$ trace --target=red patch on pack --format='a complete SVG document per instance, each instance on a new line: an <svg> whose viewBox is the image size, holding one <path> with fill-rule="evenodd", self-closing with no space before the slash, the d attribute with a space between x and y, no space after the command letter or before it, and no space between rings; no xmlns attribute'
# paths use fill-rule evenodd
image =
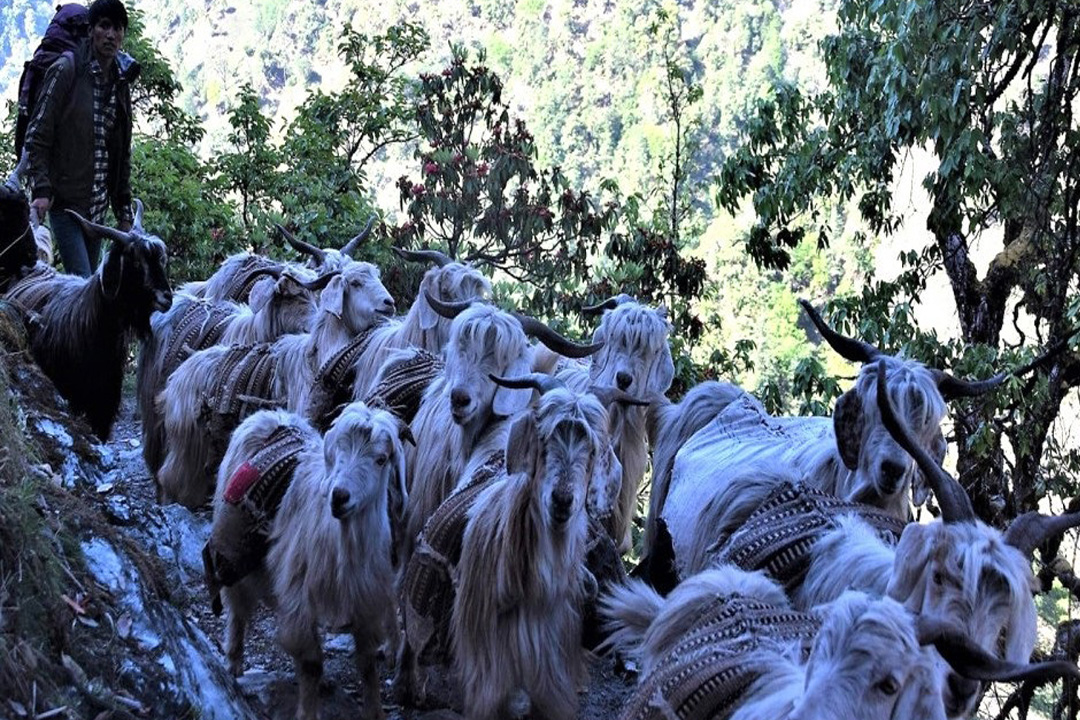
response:
<svg viewBox="0 0 1080 720"><path fill-rule="evenodd" d="M260 476L259 471L249 463L245 462L236 469L230 478L224 492L224 500L229 503L234 505L240 503L246 495L250 488L259 480Z"/></svg>

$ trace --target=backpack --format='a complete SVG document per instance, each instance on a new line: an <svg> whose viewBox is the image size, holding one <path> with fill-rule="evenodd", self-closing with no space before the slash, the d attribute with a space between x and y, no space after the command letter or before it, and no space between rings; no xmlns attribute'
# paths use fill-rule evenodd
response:
<svg viewBox="0 0 1080 720"><path fill-rule="evenodd" d="M89 15L87 6L76 3L59 6L46 30L43 38L30 60L25 62L18 88L18 107L15 132L15 152L17 161L21 158L27 130L46 72L51 65L63 55L72 53L88 34Z"/></svg>

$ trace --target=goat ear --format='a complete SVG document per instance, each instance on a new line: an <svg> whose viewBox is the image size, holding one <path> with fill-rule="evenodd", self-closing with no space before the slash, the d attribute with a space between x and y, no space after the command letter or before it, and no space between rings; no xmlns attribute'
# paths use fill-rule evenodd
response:
<svg viewBox="0 0 1080 720"><path fill-rule="evenodd" d="M106 298L112 300L116 298L120 290L121 280L123 275L124 255L122 246L115 249L110 249L99 276L101 289Z"/></svg>
<svg viewBox="0 0 1080 720"><path fill-rule="evenodd" d="M345 280L339 275L332 279L322 292L320 298L320 308L340 319L343 313L345 289Z"/></svg>
<svg viewBox="0 0 1080 720"><path fill-rule="evenodd" d="M421 283L420 289L414 302L418 304L417 306L418 318L420 325L423 330L429 330L435 327L440 318L427 301L425 297L425 291L429 292L434 296L438 295L431 289L434 284L434 279L439 270L436 268L428 271Z"/></svg>
<svg viewBox="0 0 1080 720"><path fill-rule="evenodd" d="M886 594L915 613L920 613L927 583L931 581L931 572L929 567L934 556L940 530L944 526L940 523L925 524L909 523L904 529L896 549L892 576L887 587Z"/></svg>
<svg viewBox="0 0 1080 720"><path fill-rule="evenodd" d="M532 401L534 391L530 388L522 389L517 389L499 386L496 391L492 403L492 409L495 414L510 417L527 408ZM511 377L518 377L528 375L531 371L531 357L520 360L512 365L504 375Z"/></svg>
<svg viewBox="0 0 1080 720"><path fill-rule="evenodd" d="M248 300L248 305L254 313L257 313L267 306L271 300L278 282L268 276L260 279L252 286Z"/></svg>
<svg viewBox="0 0 1080 720"><path fill-rule="evenodd" d="M648 375L646 390L663 394L669 389L673 381L675 372L673 360L669 352L665 352L663 348L656 353Z"/></svg>
<svg viewBox="0 0 1080 720"><path fill-rule="evenodd" d="M846 392L838 399L833 413L834 431L839 452L844 464L848 469L853 470L857 469L861 445L862 415L862 400L856 389L852 388Z"/></svg>
<svg viewBox="0 0 1080 720"><path fill-rule="evenodd" d="M539 450L539 439L534 417L531 412L521 413L513 422L508 433L506 448L506 465L507 473L511 475L521 473L532 475L536 462L536 456Z"/></svg>

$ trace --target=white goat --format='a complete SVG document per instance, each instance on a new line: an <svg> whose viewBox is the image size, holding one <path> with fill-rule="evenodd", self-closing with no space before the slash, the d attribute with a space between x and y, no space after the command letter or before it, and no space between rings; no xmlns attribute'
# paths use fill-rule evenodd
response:
<svg viewBox="0 0 1080 720"><path fill-rule="evenodd" d="M576 715L577 695L584 669L581 641L581 606L587 581L583 567L589 526L585 506L595 463L600 460L607 421L605 409L595 397L557 389L544 393L536 410L516 416L506 438L506 474L481 493L470 509L462 546L458 585L451 618L455 666L464 688L465 715L482 720L510 717L570 718Z"/></svg>
<svg viewBox="0 0 1080 720"><path fill-rule="evenodd" d="M176 293L172 307L166 312L155 314L151 320L152 334L141 344L136 377L136 392L143 433L143 456L152 475L156 475L164 459L164 434L162 416L157 411L155 400L176 368L194 352L216 345L247 345L272 341L283 335L309 331L316 307L313 291L319 283L309 284L287 274L268 271L254 282L247 305L226 301L210 301L184 293Z"/></svg>
<svg viewBox="0 0 1080 720"><path fill-rule="evenodd" d="M915 487L915 503L922 503L928 491L915 463L882 425L876 399L876 369L867 363L861 370L855 386L838 399L832 418L781 418L769 416L752 396L742 393L684 442L673 441L679 447L666 487L653 487L664 498L662 506L654 507L655 517L664 519L671 534L679 570L686 576L702 568L688 566L683 558L695 555L690 546L701 543L709 547L716 538L693 536L696 520L707 499L720 492L748 461L771 465L777 474L786 470L813 485L844 499L875 505L903 521L910 516L909 488ZM885 355L871 345L837 334L829 328L805 300L803 306L829 343L849 360L865 362L880 360L889 394L920 446L939 459L944 457L945 443L940 427L949 398L981 393L1002 383L1007 372L978 383L962 381L913 361ZM702 414L687 408L687 412L698 417ZM696 430L688 424L682 430Z"/></svg>
<svg viewBox="0 0 1080 720"><path fill-rule="evenodd" d="M798 607L806 608L830 601L849 588L890 596L915 613L931 613L950 621L987 652L997 654L1000 646L1005 660L1022 664L1030 657L1035 643L1037 615L1033 597L1038 588L1031 569L1031 552L1047 538L1080 523L1080 513L1049 518L1033 513L1017 519L1005 534L979 521L962 486L919 446L893 407L888 393L882 392L883 379L879 379L879 404L884 424L902 447L910 451L933 488L942 510L941 518L927 524L908 524L895 547L888 546L862 521L855 517L838 520L836 529L824 535L810 549L810 566L805 580L792 597ZM949 717L965 717L975 709L981 691L977 683L966 682L956 674L948 674L945 699Z"/></svg>
<svg viewBox="0 0 1080 720"><path fill-rule="evenodd" d="M305 407L317 368L352 339L393 312L394 302L380 281L377 268L368 263L354 262L330 279L320 298L311 333L286 335L270 345L215 347L192 354L170 377L158 401L163 410L167 455L158 474L160 497L194 508L203 502L212 486L212 478L224 448L221 441L257 405L280 405L296 413Z"/></svg>
<svg viewBox="0 0 1080 720"><path fill-rule="evenodd" d="M425 298L443 317L453 317L449 339L444 352L446 364L442 374L429 385L411 427L417 442L416 450L409 458L410 495L403 558L407 562L412 546L427 520L462 477L472 477L464 471L476 445L485 434L505 432L505 424L498 422L527 407L532 398L532 390L499 387L490 376L521 376L527 374L532 366L533 350L525 334L534 334L563 355L580 357L596 350L597 346L577 346L533 319L511 315L484 303L442 303L429 294ZM497 437L493 442L502 445Z"/></svg>
<svg viewBox="0 0 1080 720"><path fill-rule="evenodd" d="M614 387L641 398L658 399L668 390L674 377L674 366L668 341L671 324L663 307L655 309L639 304L624 294L596 306L583 308L586 313L605 311L600 325L594 333L593 342L604 346L586 363L564 362L557 366L556 376L578 391L586 391L589 385ZM646 428L646 408L638 406L617 404L608 409L615 445L615 451L624 469L619 501L614 518L613 536L621 552L629 551L631 544L630 529L636 508L637 496L648 462L648 446Z"/></svg>
<svg viewBox="0 0 1080 720"><path fill-rule="evenodd" d="M641 659L647 669L623 718L637 720L678 716L737 718L741 720L884 718L915 720L946 717L940 675L935 666L937 654L919 646L931 644L956 664L956 671L976 679L1045 679L1061 674L1078 675L1072 663L1018 664L1001 662L983 652L952 625L931 617L918 617L893 600L849 591L816 611L817 618L790 609L781 589L761 576L724 565L692 577L665 600L641 582L623 587L604 599L604 611L616 629L612 643ZM807 660L803 652L810 636L814 641Z"/></svg>
<svg viewBox="0 0 1080 720"><path fill-rule="evenodd" d="M262 568L221 591L228 614L226 650L233 674L241 674L246 627L259 601L266 600L277 612L279 642L294 660L299 683L298 720L315 720L319 711L319 683L322 673L322 646L318 627L347 628L353 636L359 674L364 688L364 718L383 718L375 656L388 630L397 633L396 622L388 622L387 613L395 608L391 559L391 535L387 503L388 489L403 482L404 462L399 421L388 412L353 403L344 409L323 439L301 417L281 411L262 411L246 419L234 434L218 475L215 502L215 523L246 490L231 483L246 483L245 464L281 426L290 426L307 438L292 479L270 526L268 555Z"/></svg>
<svg viewBox="0 0 1080 720"><path fill-rule="evenodd" d="M399 255L414 261L433 260L437 265L426 272L421 282L417 296L405 318L393 319L373 330L364 350L354 364L355 380L352 399L361 400L367 397L377 381L378 371L393 350L411 347L416 347L436 354L441 353L448 340L451 321L440 316L427 301L427 294L448 303L487 297L491 292L490 282L477 269L450 260L447 256L436 251L405 251L395 248Z"/></svg>

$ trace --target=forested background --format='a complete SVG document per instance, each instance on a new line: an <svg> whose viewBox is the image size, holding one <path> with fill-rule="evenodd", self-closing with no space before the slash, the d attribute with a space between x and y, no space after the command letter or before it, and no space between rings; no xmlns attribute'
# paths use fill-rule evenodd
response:
<svg viewBox="0 0 1080 720"><path fill-rule="evenodd" d="M843 331L961 376L981 378L1023 363L1079 325L1078 238L1080 9L1053 1L807 0L772 2L546 0L360 3L353 0L208 0L181 4L144 0L137 7L126 48L143 63L132 185L148 207L146 223L169 243L173 281L206 276L229 253L250 247L285 256L274 221L323 246L342 244L375 212L382 219L368 252L396 294L406 299L419 277L393 261L389 246L437 247L491 268L500 301L552 319L573 333L589 331L577 308L622 290L670 309L678 376L673 396L706 377L730 380L756 392L774 412L826 414L856 370L813 341L795 299L808 297ZM1077 493L1076 385L1080 383L1080 356L1068 349L1023 379L1012 379L990 396L952 404L949 460L985 520L1000 526L1033 507L1058 511ZM10 100L21 69L55 9L50 2L12 0L0 10L0 91ZM1078 584L1069 563L1050 563L1055 547L1043 549L1042 581L1058 581L1044 608L1051 623L1065 619Z"/></svg>

